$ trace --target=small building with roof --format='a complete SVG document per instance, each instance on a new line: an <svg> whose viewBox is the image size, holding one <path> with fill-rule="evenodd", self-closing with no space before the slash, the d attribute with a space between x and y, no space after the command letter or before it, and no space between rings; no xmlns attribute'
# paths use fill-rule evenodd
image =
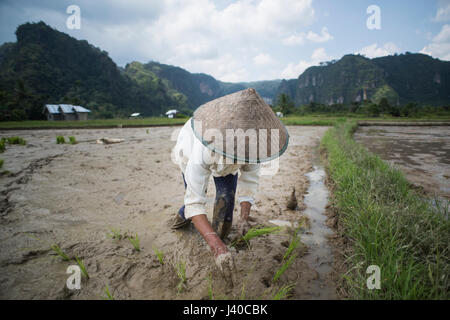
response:
<svg viewBox="0 0 450 320"><path fill-rule="evenodd" d="M166 114L168 118L174 118L179 111L174 109L172 110L170 110L165 113L165 116Z"/></svg>
<svg viewBox="0 0 450 320"><path fill-rule="evenodd" d="M79 120L88 120L88 115L91 111L81 106L76 106L68 104L46 104L43 111L49 121L64 120L70 120L74 121Z"/></svg>

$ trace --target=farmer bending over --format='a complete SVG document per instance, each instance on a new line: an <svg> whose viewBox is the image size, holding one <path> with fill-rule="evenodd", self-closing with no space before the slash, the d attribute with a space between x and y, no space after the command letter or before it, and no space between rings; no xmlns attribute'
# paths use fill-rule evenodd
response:
<svg viewBox="0 0 450 320"><path fill-rule="evenodd" d="M181 169L185 187L184 205L180 208L175 218L172 228L176 229L184 227L192 222L209 246L214 256L215 262L226 278L231 279L234 263L231 254L223 241L228 234L232 225L236 188L239 183L239 201L241 210L237 228L239 234L244 235L248 229L248 219L258 186L260 173L260 163L277 158L286 150L288 143L288 132L271 109L257 93L254 89L247 89L209 102L199 107L180 131L172 156ZM216 193L212 225L208 220L206 214L206 193L210 175L214 178Z"/></svg>

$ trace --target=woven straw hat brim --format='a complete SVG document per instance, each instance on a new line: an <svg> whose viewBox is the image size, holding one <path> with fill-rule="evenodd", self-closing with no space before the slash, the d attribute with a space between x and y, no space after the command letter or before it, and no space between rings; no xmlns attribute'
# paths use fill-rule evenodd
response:
<svg viewBox="0 0 450 320"><path fill-rule="evenodd" d="M239 161L251 163L259 163L272 160L282 155L287 148L289 141L289 135L286 128L263 99L258 95L255 89L250 88L211 101L199 107L194 113L191 124L195 136L207 147L213 151L226 157ZM226 135L240 132L244 140L238 140L240 138ZM245 144L245 154L238 148L238 143Z"/></svg>

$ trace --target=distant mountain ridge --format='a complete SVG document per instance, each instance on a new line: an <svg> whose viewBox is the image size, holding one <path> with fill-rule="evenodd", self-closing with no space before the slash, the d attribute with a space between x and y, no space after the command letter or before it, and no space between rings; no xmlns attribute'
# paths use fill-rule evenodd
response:
<svg viewBox="0 0 450 320"><path fill-rule="evenodd" d="M191 73L181 68L152 61L147 63L134 62L127 64L125 68L118 67L107 53L83 40L78 40L52 28L43 22L22 24L16 30L17 42L0 45L0 120L42 119L42 106L46 103L69 103L82 105L92 110L95 117L127 116L131 113L138 112L145 116L159 116L169 109L178 109L190 114L198 106L218 97L251 87L255 88L268 103L274 102L282 92L291 97L297 106L315 102L331 105L336 104L348 104L369 99L375 102L385 97L393 104L405 104L412 101L420 104L441 105L450 104L450 63L421 54L405 54L369 59L359 55L347 55L338 60L309 68L296 79L230 83L220 81L209 75L201 73Z"/></svg>
<svg viewBox="0 0 450 320"><path fill-rule="evenodd" d="M441 105L450 103L450 62L438 60L423 54L407 54L396 55L370 59L360 55L346 55L339 60L319 66L310 67L296 79L282 81L277 94L286 93L293 99L297 106L314 102L330 105L335 104L348 104L365 100L379 101L383 97L387 98L391 104L405 104L409 102L415 102L420 104Z"/></svg>

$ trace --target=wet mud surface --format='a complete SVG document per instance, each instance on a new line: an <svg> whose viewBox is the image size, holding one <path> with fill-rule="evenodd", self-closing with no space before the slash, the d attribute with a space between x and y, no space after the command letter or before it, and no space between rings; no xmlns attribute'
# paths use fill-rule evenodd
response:
<svg viewBox="0 0 450 320"><path fill-rule="evenodd" d="M450 199L450 126L444 126L429 127L423 126L419 127L409 126L396 127L394 126L372 126L368 127L359 127L355 135L356 141L360 142L370 150L396 166L405 173L407 179L413 184L424 191L428 196L442 198Z"/></svg>
<svg viewBox="0 0 450 320"><path fill-rule="evenodd" d="M1 156L5 161L3 170L8 170L0 178L0 299L102 299L106 285L115 299L173 299L246 298L270 298L281 286L292 284L291 299L335 298L333 284L327 277L332 262L327 246L321 245L324 236L320 212L326 201L326 193L319 187L324 174L320 167L314 167L313 156L326 127L289 127L290 146L280 160L278 172L274 175L262 176L256 203L251 212L253 226L271 226L270 219L305 225L300 236L302 243L297 250L298 257L287 271L273 284L273 276L283 263L282 258L292 237L293 228L284 228L281 232L252 239L249 247L239 250L232 249L237 269L237 281L231 289L214 265L211 254L204 242L192 226L180 231L172 231L169 227L177 211L183 202L184 187L180 171L172 161L170 155L178 127L149 128L137 128L78 130L33 130L0 132L0 136L20 136L27 140L27 146L9 146ZM74 261L64 261L49 246L57 243L70 258L75 256L83 260L90 279L82 278L81 290L70 290L66 288L67 269ZM110 239L111 228L120 230L122 236L139 234L141 251L136 251L126 237L121 239ZM186 281L180 290L175 266L181 262L186 264ZM79 143L75 145L57 145L55 141L57 135L75 136ZM215 194L211 177L208 198L208 216L211 221ZM294 211L286 208L293 186L296 190L298 206ZM96 140L103 137L126 139L121 143L106 145L97 144ZM154 252L155 247L164 253L164 264L160 263ZM234 214L236 219L239 213L237 207Z"/></svg>

